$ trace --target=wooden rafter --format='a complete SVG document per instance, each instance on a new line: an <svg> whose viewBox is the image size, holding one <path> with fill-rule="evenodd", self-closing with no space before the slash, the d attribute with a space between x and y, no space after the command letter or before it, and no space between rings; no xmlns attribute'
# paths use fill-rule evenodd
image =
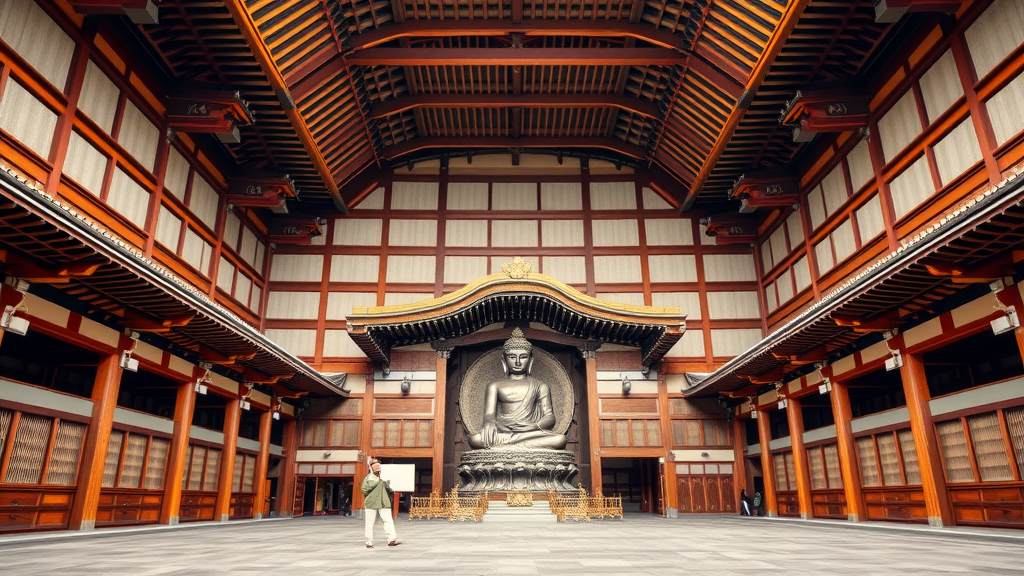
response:
<svg viewBox="0 0 1024 576"><path fill-rule="evenodd" d="M643 158L646 153L645 149L639 146L618 140L605 138L518 138L496 137L466 138L435 137L433 138L417 138L384 149L381 154L382 158L392 161L422 149L445 148L463 149L484 148L546 148L550 149L563 148L595 148L609 150L634 158Z"/></svg>
<svg viewBox="0 0 1024 576"><path fill-rule="evenodd" d="M649 118L656 118L660 116L655 103L635 98L609 94L445 94L422 94L391 99L372 107L369 117L379 118L422 107L441 108L460 108L505 107L511 106L530 108L572 108L613 107Z"/></svg>
<svg viewBox="0 0 1024 576"><path fill-rule="evenodd" d="M683 64L686 60L685 56L674 50L661 48L444 48L369 48L344 57L345 62L351 66L485 66L509 65L616 66L632 65L643 66L662 65L666 66Z"/></svg>

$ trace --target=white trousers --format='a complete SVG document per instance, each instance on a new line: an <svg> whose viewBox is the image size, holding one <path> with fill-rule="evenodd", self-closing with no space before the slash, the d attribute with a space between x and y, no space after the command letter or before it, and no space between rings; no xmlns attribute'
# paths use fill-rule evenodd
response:
<svg viewBox="0 0 1024 576"><path fill-rule="evenodd" d="M385 534L388 542L396 541L397 536L392 515L392 508L377 509L364 509L365 527L364 533L366 544L373 544L373 532L376 519L379 516L383 522Z"/></svg>

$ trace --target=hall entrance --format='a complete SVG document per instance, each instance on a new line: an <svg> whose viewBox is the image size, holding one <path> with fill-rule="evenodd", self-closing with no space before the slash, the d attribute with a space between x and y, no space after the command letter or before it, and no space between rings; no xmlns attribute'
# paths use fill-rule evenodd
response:
<svg viewBox="0 0 1024 576"><path fill-rule="evenodd" d="M605 496L622 496L623 512L641 512L664 515L664 498L662 465L657 458L601 458L602 474L602 491Z"/></svg>
<svg viewBox="0 0 1024 576"><path fill-rule="evenodd" d="M351 515L354 478L350 476L338 477L298 477L296 484L296 499L295 503L298 510L293 510L293 516L306 515L325 515L330 514Z"/></svg>

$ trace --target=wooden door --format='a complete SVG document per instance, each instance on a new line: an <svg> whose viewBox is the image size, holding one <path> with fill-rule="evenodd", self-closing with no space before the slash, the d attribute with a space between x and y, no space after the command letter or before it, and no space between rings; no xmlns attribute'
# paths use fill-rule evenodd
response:
<svg viewBox="0 0 1024 576"><path fill-rule="evenodd" d="M301 477L296 478L292 512L292 517L299 517L303 515L305 491L305 478Z"/></svg>
<svg viewBox="0 0 1024 576"><path fill-rule="evenodd" d="M707 505L705 493L704 476L695 476L691 478L691 482L692 512L702 513L707 511Z"/></svg>
<svg viewBox="0 0 1024 576"><path fill-rule="evenodd" d="M689 477L683 476L678 476L677 481L678 511L686 513L694 511L692 509L690 489L690 481Z"/></svg>
<svg viewBox="0 0 1024 576"><path fill-rule="evenodd" d="M264 479L264 488L263 493L265 496L264 501L262 505L262 517L267 519L270 515L271 509L271 500L270 496L271 492L271 479Z"/></svg>
<svg viewBox="0 0 1024 576"><path fill-rule="evenodd" d="M721 498L719 478L716 476L707 476L705 482L705 487L707 507L707 512L716 513L721 512Z"/></svg>
<svg viewBox="0 0 1024 576"><path fill-rule="evenodd" d="M724 475L720 477L722 504L722 511L736 513L736 496L734 490L733 477L730 475Z"/></svg>

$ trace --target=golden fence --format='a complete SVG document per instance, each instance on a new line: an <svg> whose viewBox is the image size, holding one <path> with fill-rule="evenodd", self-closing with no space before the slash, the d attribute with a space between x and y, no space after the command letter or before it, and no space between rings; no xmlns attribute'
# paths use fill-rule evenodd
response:
<svg viewBox="0 0 1024 576"><path fill-rule="evenodd" d="M552 511L559 522L563 522L567 519L589 521L594 518L623 518L621 496L606 497L601 494L589 495L581 485L578 491L568 494L558 494L553 491L549 492L548 497Z"/></svg>
<svg viewBox="0 0 1024 576"><path fill-rule="evenodd" d="M409 520L416 518L424 519L441 518L446 518L450 521L465 520L481 521L488 508L488 495L486 491L476 496L460 496L456 486L448 495L443 496L437 491L433 492L427 497L413 497L409 511Z"/></svg>

